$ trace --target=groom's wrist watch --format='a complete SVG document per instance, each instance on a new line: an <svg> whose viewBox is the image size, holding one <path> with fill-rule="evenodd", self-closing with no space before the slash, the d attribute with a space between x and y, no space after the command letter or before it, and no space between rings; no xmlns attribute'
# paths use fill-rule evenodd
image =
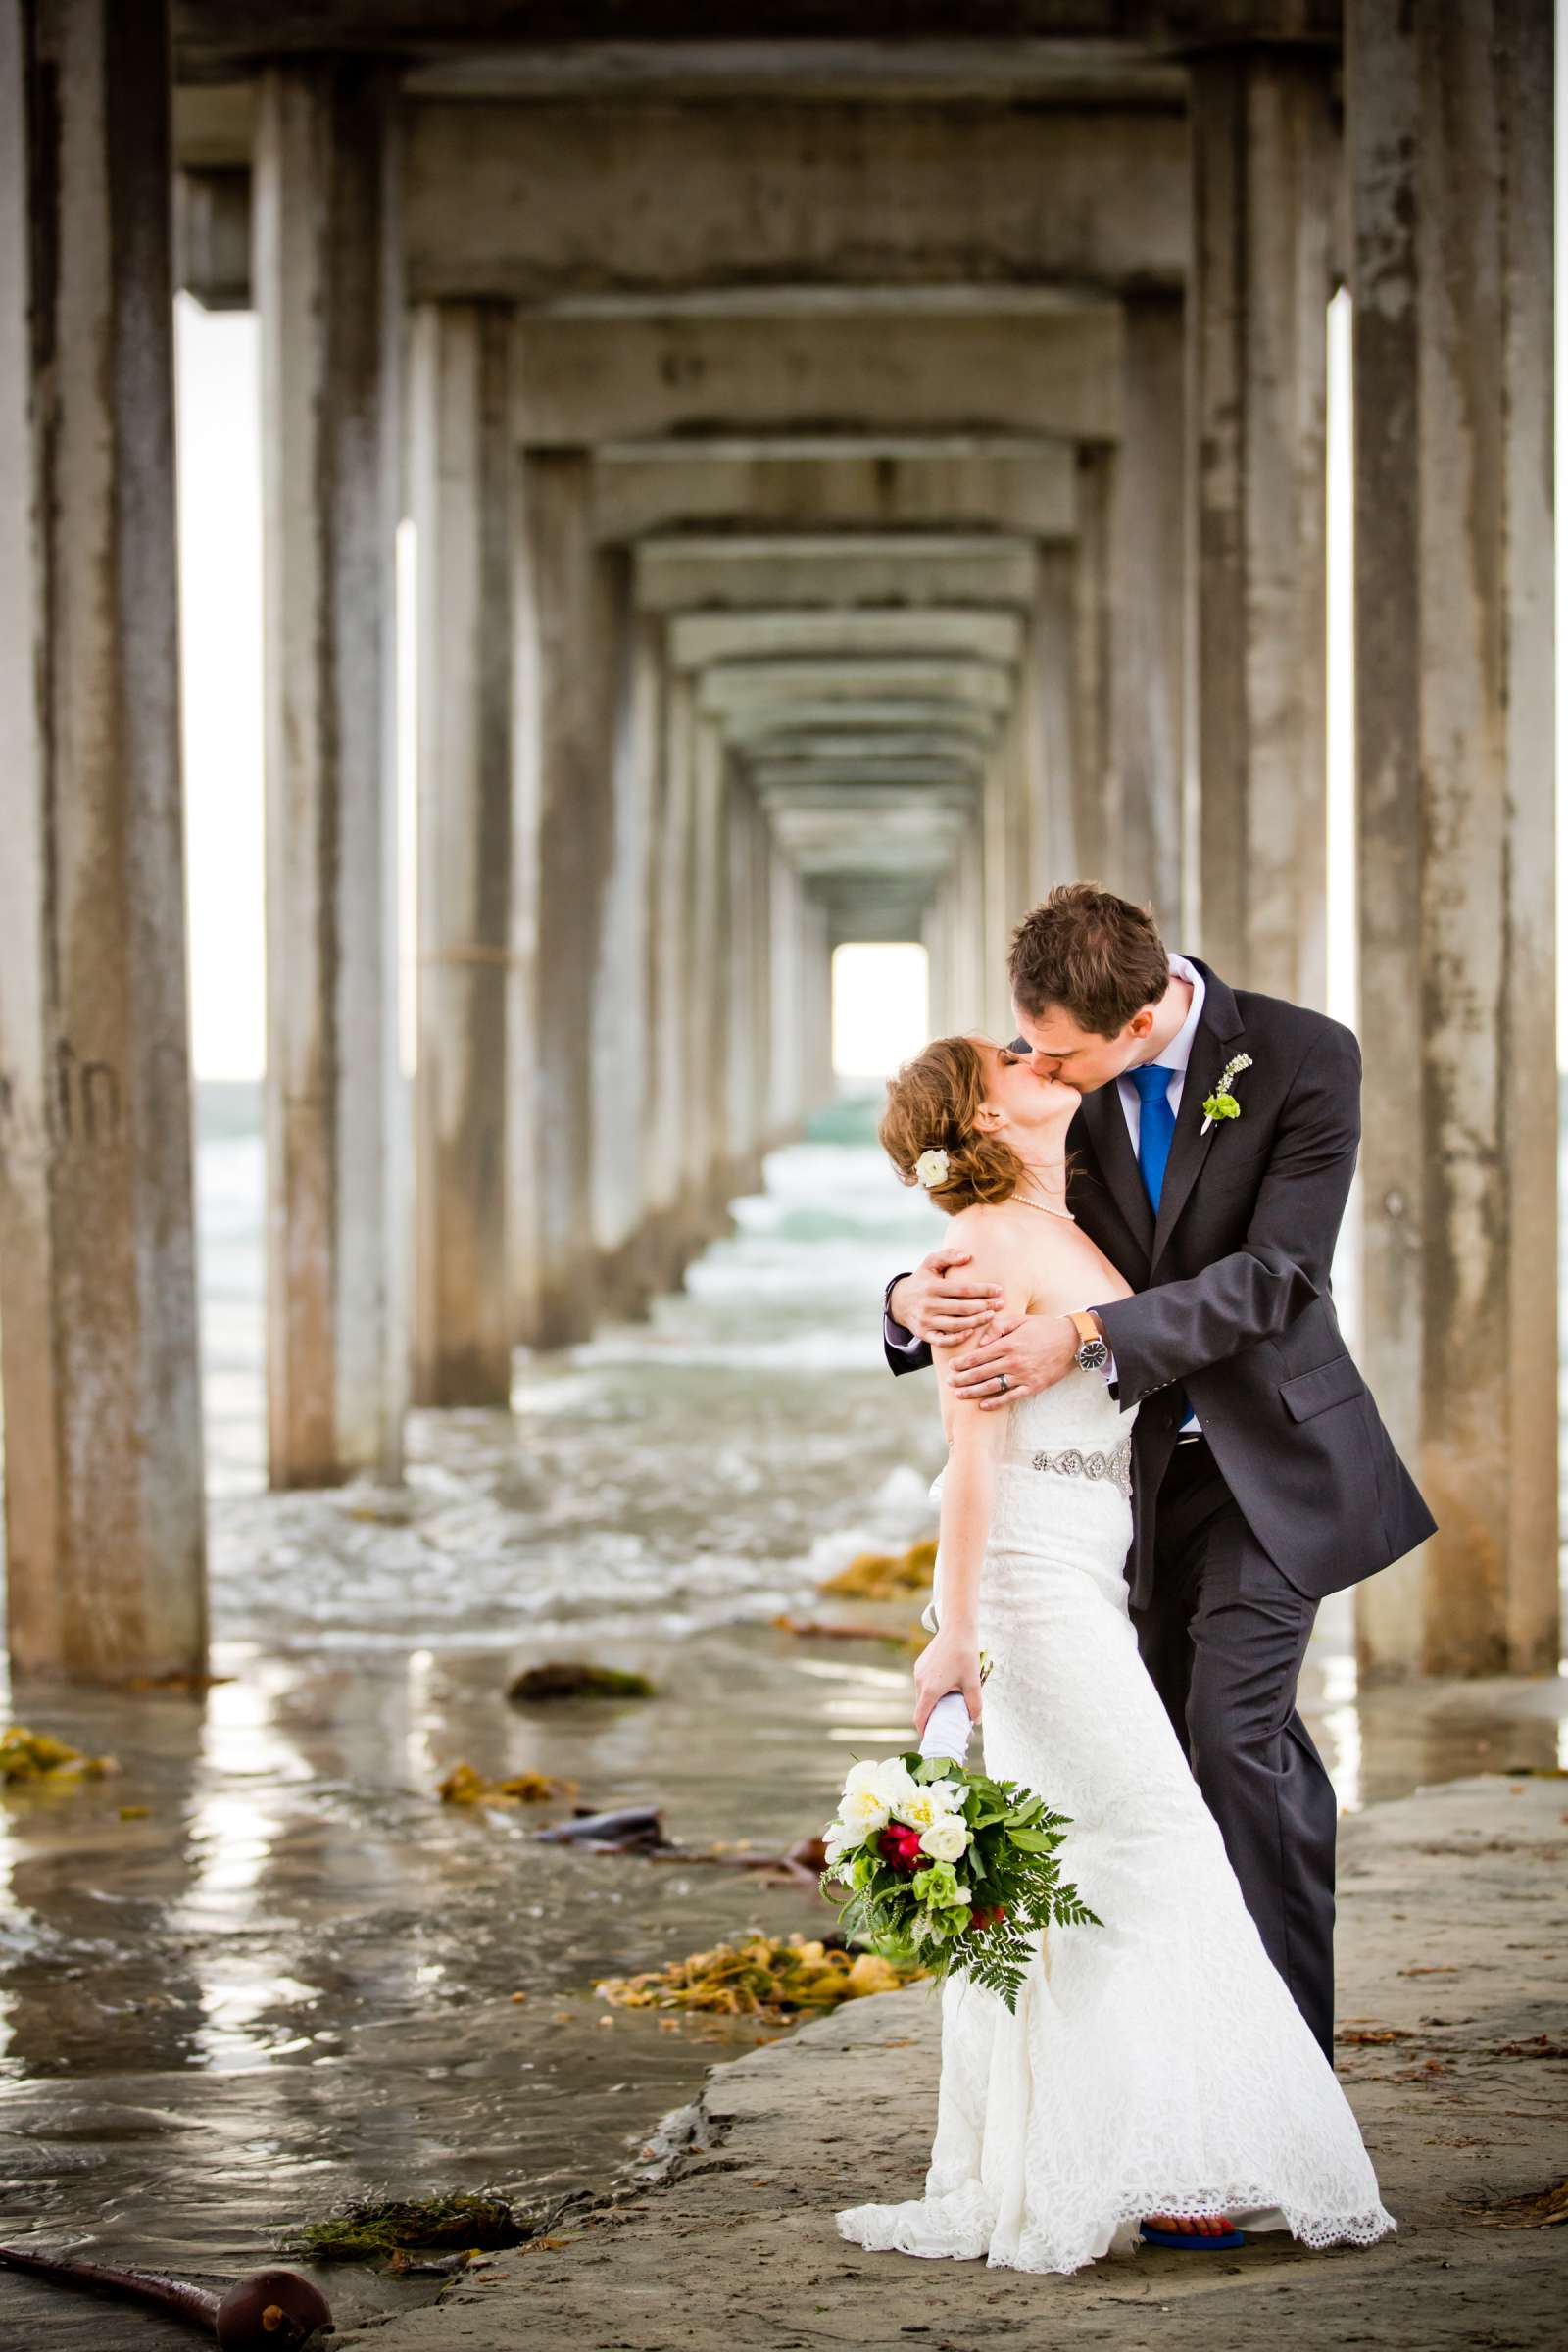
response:
<svg viewBox="0 0 1568 2352"><path fill-rule="evenodd" d="M1070 1312L1069 1318L1078 1334L1079 1344L1075 1358L1078 1367L1087 1371L1102 1371L1110 1360L1110 1350L1093 1315L1086 1310Z"/></svg>

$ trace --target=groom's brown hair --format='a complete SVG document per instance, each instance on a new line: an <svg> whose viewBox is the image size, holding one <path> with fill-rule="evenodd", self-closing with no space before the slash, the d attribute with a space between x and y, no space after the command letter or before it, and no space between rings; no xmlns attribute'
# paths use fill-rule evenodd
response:
<svg viewBox="0 0 1568 2352"><path fill-rule="evenodd" d="M1025 917L1014 933L1007 963L1013 1000L1024 1014L1040 1015L1053 1005L1064 1009L1084 1032L1114 1038L1139 1009L1161 999L1169 982L1169 958L1151 911L1086 881L1060 885Z"/></svg>

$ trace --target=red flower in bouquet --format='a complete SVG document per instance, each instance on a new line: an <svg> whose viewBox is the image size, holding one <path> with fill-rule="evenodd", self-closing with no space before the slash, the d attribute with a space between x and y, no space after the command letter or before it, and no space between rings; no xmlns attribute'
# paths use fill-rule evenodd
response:
<svg viewBox="0 0 1568 2352"><path fill-rule="evenodd" d="M900 1823L888 1823L878 1841L879 1852L897 1869L909 1875L926 1864L927 1858L921 1848L919 1831Z"/></svg>
<svg viewBox="0 0 1568 2352"><path fill-rule="evenodd" d="M970 1933L987 1929L1000 1924L1007 1915L1006 1906L998 1904L989 1906L977 1906L972 1911L969 1926Z"/></svg>

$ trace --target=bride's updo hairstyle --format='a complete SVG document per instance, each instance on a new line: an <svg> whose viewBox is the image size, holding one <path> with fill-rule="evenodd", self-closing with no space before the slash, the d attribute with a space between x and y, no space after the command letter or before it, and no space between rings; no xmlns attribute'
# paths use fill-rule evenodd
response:
<svg viewBox="0 0 1568 2352"><path fill-rule="evenodd" d="M1009 1199L1025 1178L1024 1162L1004 1139L978 1130L974 1120L985 1099L985 1065L977 1049L966 1037L956 1036L934 1041L888 1084L888 1105L878 1128L879 1140L904 1184L922 1183L918 1164L929 1152L945 1154L948 1166L939 1183L925 1185L935 1205L950 1216L973 1204L995 1204Z"/></svg>

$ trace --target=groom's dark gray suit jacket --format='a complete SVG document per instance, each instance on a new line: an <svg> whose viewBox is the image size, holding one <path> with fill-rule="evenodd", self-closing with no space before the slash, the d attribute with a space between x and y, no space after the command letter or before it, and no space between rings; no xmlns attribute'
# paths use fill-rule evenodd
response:
<svg viewBox="0 0 1568 2352"><path fill-rule="evenodd" d="M1113 1351L1121 1409L1141 1406L1134 1431L1135 1535L1128 1570L1133 1605L1145 1606L1152 1592L1155 1496L1176 1439L1183 1390L1201 1425L1220 1472L1257 1540L1296 1589L1313 1598L1353 1584L1400 1557L1434 1531L1435 1521L1397 1454L1338 1327L1329 1272L1359 1142L1360 1053L1353 1034L1339 1022L1280 1000L1232 988L1195 957L1206 983L1155 1220L1147 1196L1114 1081L1085 1097L1068 1132L1069 1204L1080 1225L1135 1290L1131 1298L1093 1304ZM1232 1086L1242 1113L1201 1133L1204 1102L1229 1059L1245 1052L1252 1062ZM896 1373L930 1363L930 1351L889 1348Z"/></svg>

